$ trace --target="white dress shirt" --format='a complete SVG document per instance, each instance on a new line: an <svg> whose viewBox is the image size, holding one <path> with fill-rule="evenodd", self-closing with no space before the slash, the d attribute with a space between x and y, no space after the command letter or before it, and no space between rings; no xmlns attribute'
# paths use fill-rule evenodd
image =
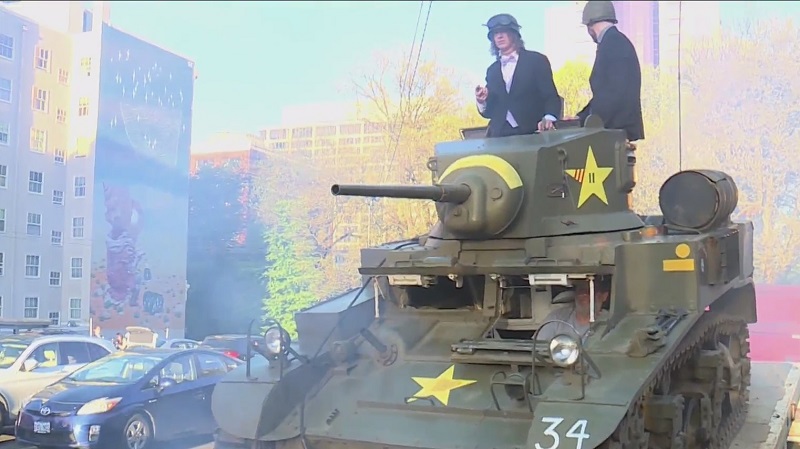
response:
<svg viewBox="0 0 800 449"><path fill-rule="evenodd" d="M517 66L518 56L518 52L515 51L507 55L502 55L500 59L502 76L505 82L507 92L510 92L513 77ZM513 128L517 128L518 124L509 109L506 115L506 120ZM486 108L486 103L477 102L477 107L482 114ZM549 114L548 114L543 117L551 121L556 121L556 118Z"/></svg>

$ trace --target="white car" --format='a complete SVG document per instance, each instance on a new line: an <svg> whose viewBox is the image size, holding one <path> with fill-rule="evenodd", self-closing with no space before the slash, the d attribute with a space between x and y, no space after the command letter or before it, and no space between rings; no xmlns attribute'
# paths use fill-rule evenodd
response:
<svg viewBox="0 0 800 449"><path fill-rule="evenodd" d="M0 336L0 430L13 425L20 408L29 397L88 363L101 358L115 351L114 345L110 341L85 335L65 333L59 334L23 333Z"/></svg>

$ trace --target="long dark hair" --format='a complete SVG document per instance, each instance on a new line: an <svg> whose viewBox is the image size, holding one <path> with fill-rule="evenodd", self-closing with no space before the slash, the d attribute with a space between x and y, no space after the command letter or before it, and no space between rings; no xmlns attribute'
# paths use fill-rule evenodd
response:
<svg viewBox="0 0 800 449"><path fill-rule="evenodd" d="M523 50L525 49L525 45L524 41L519 33L515 31L511 30L501 30L507 32L511 40L513 45L517 51ZM495 44L493 39L491 39L490 48L490 52L496 59L500 60L500 52Z"/></svg>

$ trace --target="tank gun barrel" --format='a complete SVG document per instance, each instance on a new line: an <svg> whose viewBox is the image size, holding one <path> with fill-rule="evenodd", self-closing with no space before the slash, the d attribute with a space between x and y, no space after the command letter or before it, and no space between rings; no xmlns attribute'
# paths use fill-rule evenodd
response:
<svg viewBox="0 0 800 449"><path fill-rule="evenodd" d="M461 203L467 200L471 194L471 188L465 184L447 184L428 186L410 185L357 185L335 184L331 188L331 193L336 196L384 197L391 198L420 199L425 199L443 203Z"/></svg>

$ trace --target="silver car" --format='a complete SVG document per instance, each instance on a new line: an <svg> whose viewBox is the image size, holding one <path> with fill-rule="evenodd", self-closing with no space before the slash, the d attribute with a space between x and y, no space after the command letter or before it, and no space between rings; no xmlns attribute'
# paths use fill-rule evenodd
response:
<svg viewBox="0 0 800 449"><path fill-rule="evenodd" d="M101 358L115 351L114 345L110 341L85 335L65 333L61 334L23 333L22 334L4 335L0 337L0 429L13 426L19 409L28 398L87 363Z"/></svg>

